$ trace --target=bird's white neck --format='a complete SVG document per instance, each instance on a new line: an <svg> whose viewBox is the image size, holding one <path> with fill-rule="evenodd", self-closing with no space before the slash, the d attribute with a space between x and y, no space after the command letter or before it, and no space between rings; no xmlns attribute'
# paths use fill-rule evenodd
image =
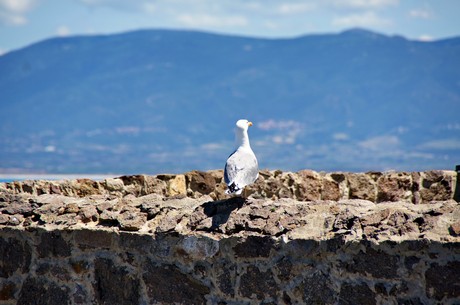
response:
<svg viewBox="0 0 460 305"><path fill-rule="evenodd" d="M237 148L242 147L246 148L250 148L250 144L247 130L237 128L235 133L236 135L236 144Z"/></svg>

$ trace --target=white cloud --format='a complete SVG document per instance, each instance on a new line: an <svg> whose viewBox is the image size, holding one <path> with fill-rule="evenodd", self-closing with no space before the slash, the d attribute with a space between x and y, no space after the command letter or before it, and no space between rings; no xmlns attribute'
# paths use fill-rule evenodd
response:
<svg viewBox="0 0 460 305"><path fill-rule="evenodd" d="M33 8L36 4L38 0L0 0L0 22L9 25L18 26L23 25L27 23L27 19L25 14Z"/></svg>
<svg viewBox="0 0 460 305"><path fill-rule="evenodd" d="M63 37L68 36L70 34L70 30L67 26L63 25L57 28L56 32L58 36Z"/></svg>
<svg viewBox="0 0 460 305"><path fill-rule="evenodd" d="M460 150L460 140L456 139L443 139L439 140L435 140L424 143L420 146L421 149L425 149L444 150Z"/></svg>
<svg viewBox="0 0 460 305"><path fill-rule="evenodd" d="M357 8L361 9L376 8L384 8L384 7L397 5L399 4L399 0L335 0L333 1L335 5L340 7Z"/></svg>
<svg viewBox="0 0 460 305"><path fill-rule="evenodd" d="M340 132L338 133L333 134L333 136L332 136L334 140L340 141L344 141L349 139L349 135L345 133Z"/></svg>
<svg viewBox="0 0 460 305"><path fill-rule="evenodd" d="M257 127L262 130L266 131L275 130L299 130L303 129L303 124L299 122L292 120L277 120L269 119L269 120L258 122Z"/></svg>
<svg viewBox="0 0 460 305"><path fill-rule="evenodd" d="M264 121L258 122L257 128L267 132L274 132L275 134L269 137L269 141L275 144L292 144L296 143L297 137L301 134L304 129L304 125L298 121L290 120L275 120L272 119Z"/></svg>
<svg viewBox="0 0 460 305"><path fill-rule="evenodd" d="M130 1L126 0L77 0L81 3L86 6L93 8L107 8L124 11L136 12L140 12L150 14L157 12L157 7L159 6L159 2L155 1L143 0ZM175 1L171 1L173 6L182 3L175 3Z"/></svg>
<svg viewBox="0 0 460 305"><path fill-rule="evenodd" d="M448 130L460 130L460 123L451 123L449 124L448 124L444 127Z"/></svg>
<svg viewBox="0 0 460 305"><path fill-rule="evenodd" d="M399 146L400 145L400 141L398 137L394 136L385 135L383 136L379 136L367 139L358 143L360 147L367 149L376 151L379 150L389 150Z"/></svg>
<svg viewBox="0 0 460 305"><path fill-rule="evenodd" d="M278 7L277 12L283 14L287 15L305 13L303 12L314 10L316 7L316 5L312 3L291 3L285 2Z"/></svg>
<svg viewBox="0 0 460 305"><path fill-rule="evenodd" d="M419 41L428 42L433 41L434 39L434 37L433 36L424 34L424 35L419 36L418 39Z"/></svg>
<svg viewBox="0 0 460 305"><path fill-rule="evenodd" d="M361 14L354 14L343 17L339 17L333 20L332 23L334 26L357 27L383 26L387 26L392 24L391 20L385 19L378 16L372 11L368 11Z"/></svg>
<svg viewBox="0 0 460 305"><path fill-rule="evenodd" d="M21 13L27 12L29 10L34 6L36 1L34 0L0 0L0 8L4 10L6 10L10 12Z"/></svg>
<svg viewBox="0 0 460 305"><path fill-rule="evenodd" d="M414 9L409 11L409 16L413 18L428 19L432 18L433 16L432 12L426 9Z"/></svg>
<svg viewBox="0 0 460 305"><path fill-rule="evenodd" d="M0 56L1 56L7 53L8 51L2 48L0 48Z"/></svg>
<svg viewBox="0 0 460 305"><path fill-rule="evenodd" d="M157 10L157 6L155 4L147 2L148 3L144 3L142 6L143 11L147 12L148 13L155 13Z"/></svg>
<svg viewBox="0 0 460 305"><path fill-rule="evenodd" d="M248 25L248 20L243 16L217 16L205 14L182 14L177 17L177 20L182 24L186 26L193 27L209 26L214 27L226 27L231 26L242 27Z"/></svg>
<svg viewBox="0 0 460 305"><path fill-rule="evenodd" d="M208 151L213 151L226 149L227 146L222 143L212 142L210 143L206 143L201 145L201 149Z"/></svg>

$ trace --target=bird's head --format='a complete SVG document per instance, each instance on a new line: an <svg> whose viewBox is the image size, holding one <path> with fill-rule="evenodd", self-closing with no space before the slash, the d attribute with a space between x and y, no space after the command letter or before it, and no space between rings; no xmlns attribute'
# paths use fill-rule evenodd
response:
<svg viewBox="0 0 460 305"><path fill-rule="evenodd" d="M252 126L253 124L253 123L245 119L241 119L236 122L236 127L243 130L247 130L249 126Z"/></svg>

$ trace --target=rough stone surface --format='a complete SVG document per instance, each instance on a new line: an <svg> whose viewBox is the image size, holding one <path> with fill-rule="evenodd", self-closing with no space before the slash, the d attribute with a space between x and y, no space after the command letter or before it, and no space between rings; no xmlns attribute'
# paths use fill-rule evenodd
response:
<svg viewBox="0 0 460 305"><path fill-rule="evenodd" d="M455 171L437 170L422 172L378 172L356 173L343 172L327 173L320 173L310 170L302 170L298 172L287 172L262 170L257 181L246 190L250 197L257 199L265 198L274 200L284 198L289 198L302 201L360 199L376 202L401 201L408 201L416 204L454 199L457 182L457 175ZM0 190L9 194L29 194L34 195L53 194L74 197L82 197L102 195L121 197L128 195L141 196L156 194L163 197L170 197L181 198L185 197L198 198L209 195L213 200L221 200L230 198L225 193L226 186L223 180L223 170L214 170L209 172L193 171L180 175L164 174L153 176L144 175L124 176L106 179L100 182L85 179L52 181L17 181L9 183L0 183ZM20 208L26 209L35 209L34 202L29 205ZM15 207L11 206L8 213L13 214Z"/></svg>
<svg viewBox="0 0 460 305"><path fill-rule="evenodd" d="M139 280L136 275L131 274L126 267L116 265L112 260L103 258L97 258L94 263L94 272L95 278L93 286L96 302L99 304L138 304L140 295L139 288Z"/></svg>
<svg viewBox="0 0 460 305"><path fill-rule="evenodd" d="M71 181L29 181L0 184L0 303L8 305L17 304L448 304L459 304L460 296L460 205L453 198L458 178L450 172L436 171L417 173L334 173L261 171L259 180L247 190L250 194L248 199L226 197L221 171L202 172L194 171L183 175L125 176L97 182L86 179Z"/></svg>

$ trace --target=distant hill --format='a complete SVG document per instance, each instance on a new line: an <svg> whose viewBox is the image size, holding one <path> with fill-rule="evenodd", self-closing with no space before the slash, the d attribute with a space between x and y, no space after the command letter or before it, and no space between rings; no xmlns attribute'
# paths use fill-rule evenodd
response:
<svg viewBox="0 0 460 305"><path fill-rule="evenodd" d="M310 35L289 39L259 39L186 31L144 30L106 36L79 36L50 39L0 56L0 171L68 173L141 173L176 172L198 169L222 168L233 147L233 125L238 118L247 118L255 123L250 130L251 143L262 168L293 170L301 169L359 171L395 169L402 170L451 169L460 162L460 37L430 42L411 41L399 36L387 36L360 29L353 29L338 34Z"/></svg>

